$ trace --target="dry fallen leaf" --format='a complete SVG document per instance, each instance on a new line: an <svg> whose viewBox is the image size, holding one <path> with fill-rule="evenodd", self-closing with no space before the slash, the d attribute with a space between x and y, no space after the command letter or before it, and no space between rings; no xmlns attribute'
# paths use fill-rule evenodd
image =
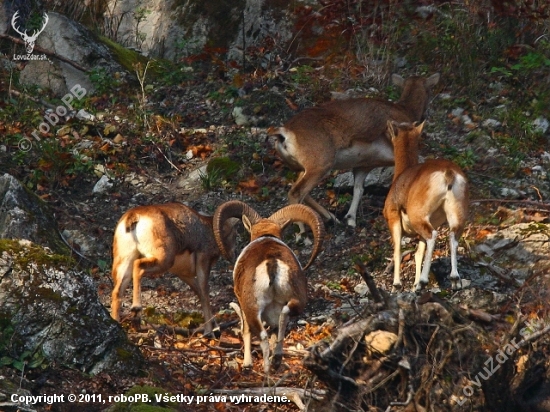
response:
<svg viewBox="0 0 550 412"><path fill-rule="evenodd" d="M246 181L239 182L238 186L241 190L254 193L258 191L259 190L259 186L255 178L252 178Z"/></svg>
<svg viewBox="0 0 550 412"><path fill-rule="evenodd" d="M299 108L296 104L291 101L290 99L286 98L285 101L290 108L295 111L297 111Z"/></svg>
<svg viewBox="0 0 550 412"><path fill-rule="evenodd" d="M113 138L113 142L117 144L119 144L123 142L125 140L123 136L120 133L118 134Z"/></svg>

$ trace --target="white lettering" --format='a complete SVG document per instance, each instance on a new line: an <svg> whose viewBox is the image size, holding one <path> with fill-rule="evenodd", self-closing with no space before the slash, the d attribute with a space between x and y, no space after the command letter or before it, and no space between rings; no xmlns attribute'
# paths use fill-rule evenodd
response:
<svg viewBox="0 0 550 412"><path fill-rule="evenodd" d="M60 106L57 107L56 110L57 115L61 117L66 115L68 111L67 110L65 107L60 105Z"/></svg>
<svg viewBox="0 0 550 412"><path fill-rule="evenodd" d="M68 93L61 98L62 102L71 110L73 110L73 108L71 104L69 103L71 103L73 99L73 95L69 93Z"/></svg>
<svg viewBox="0 0 550 412"><path fill-rule="evenodd" d="M43 117L53 126L55 126L59 121L59 117L54 113L50 113L48 114L47 114Z"/></svg>
<svg viewBox="0 0 550 412"><path fill-rule="evenodd" d="M77 84L70 89L70 90L73 95L79 100L82 98L86 95L86 89L82 87L78 84Z"/></svg>
<svg viewBox="0 0 550 412"><path fill-rule="evenodd" d="M39 131L45 134L49 132L50 131L50 127L47 123L43 122L39 125Z"/></svg>

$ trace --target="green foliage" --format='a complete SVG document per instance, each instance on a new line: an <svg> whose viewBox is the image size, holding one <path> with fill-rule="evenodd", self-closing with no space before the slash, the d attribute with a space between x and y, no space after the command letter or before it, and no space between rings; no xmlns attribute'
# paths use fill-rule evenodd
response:
<svg viewBox="0 0 550 412"><path fill-rule="evenodd" d="M33 351L25 351L18 355L11 353L12 341L14 333L15 333L13 325L7 319L3 318L3 320L0 324L0 355L0 366L10 366L22 372L29 369L41 368L43 369L48 366L45 356L41 350Z"/></svg>
<svg viewBox="0 0 550 412"><path fill-rule="evenodd" d="M393 101L397 101L401 95L401 89L393 85L389 85L386 89L386 95L388 99Z"/></svg>
<svg viewBox="0 0 550 412"><path fill-rule="evenodd" d="M109 268L109 262L103 259L98 259L96 263L98 267L101 272L106 272Z"/></svg>
<svg viewBox="0 0 550 412"><path fill-rule="evenodd" d="M166 85L176 85L184 82L190 80L192 76L185 66L178 65L166 60L156 60L152 70L155 79L160 83Z"/></svg>
<svg viewBox="0 0 550 412"><path fill-rule="evenodd" d="M143 311L143 315L147 322L148 322L160 325L176 325L185 328L190 328L197 327L204 323L204 319L200 312L194 312L178 311L173 314L167 314L157 310L153 306L148 306Z"/></svg>
<svg viewBox="0 0 550 412"><path fill-rule="evenodd" d="M535 50L530 52L527 54L520 57L517 63L507 66L496 66L491 68L491 73L499 75L505 78L524 77L530 74L534 71L543 70L550 68L550 58L543 53Z"/></svg>
<svg viewBox="0 0 550 412"><path fill-rule="evenodd" d="M256 137L248 134L242 130L237 130L221 137L222 143L223 144L219 151L231 156L232 162L239 166L240 172L245 175L248 173L263 173L266 167L263 161L266 151L266 147L260 143Z"/></svg>
<svg viewBox="0 0 550 412"><path fill-rule="evenodd" d="M144 7L137 7L134 12L135 30L135 41L139 48L141 48L141 46L146 39L146 34L139 30L139 26L147 17L152 11Z"/></svg>
<svg viewBox="0 0 550 412"><path fill-rule="evenodd" d="M32 151L16 155L24 159L28 162L30 158L34 167L27 181L27 187L33 188L40 184L58 184L67 179L72 179L86 175L93 171L94 162L88 157L72 151L70 147L63 145L57 137L42 138L40 142L34 142Z"/></svg>
<svg viewBox="0 0 550 412"><path fill-rule="evenodd" d="M480 225L491 225L498 226L500 223L500 218L494 213L490 213L492 214L480 214L475 216L474 223Z"/></svg>
<svg viewBox="0 0 550 412"><path fill-rule="evenodd" d="M422 63L426 64L430 67L441 67L445 80L466 87L473 96L483 89L475 86L484 84L481 74L489 67L499 61L505 48L511 45L516 41L513 28L515 23L511 20L507 20L498 25L492 26L488 25L477 16L461 6L448 3L440 8L440 12L436 13L429 25L415 28L419 31L415 39L416 44L411 46L409 55L415 64Z"/></svg>
<svg viewBox="0 0 550 412"><path fill-rule="evenodd" d="M121 84L110 74L109 74L105 68L95 68L89 72L89 78L93 86L94 86L95 92L100 94L112 92L112 91Z"/></svg>
<svg viewBox="0 0 550 412"><path fill-rule="evenodd" d="M511 66L512 70L521 71L531 71L535 70L544 69L550 67L550 60L547 56L542 53L537 51L533 51L521 57L518 63Z"/></svg>
<svg viewBox="0 0 550 412"><path fill-rule="evenodd" d="M459 153L459 154L453 158L454 162L458 164L462 169L467 170L473 167L479 162L479 158L471 148L469 148Z"/></svg>
<svg viewBox="0 0 550 412"><path fill-rule="evenodd" d="M16 358L12 358L8 356L3 356L0 360L0 366L10 366L22 372L29 369L41 368L44 369L48 366L46 359L42 351L33 352L29 351L24 351L20 356Z"/></svg>
<svg viewBox="0 0 550 412"><path fill-rule="evenodd" d="M467 147L461 150L459 150L456 146L450 145L445 145L440 148L443 154L443 157L452 161L465 170L471 169L478 164L480 160L479 157L471 147Z"/></svg>
<svg viewBox="0 0 550 412"><path fill-rule="evenodd" d="M326 287L332 290L338 291L342 290L342 285L341 287L340 283L333 281L328 281L324 283Z"/></svg>
<svg viewBox="0 0 550 412"><path fill-rule="evenodd" d="M541 234L546 236L550 236L550 231L548 225L543 223L534 222L530 222L527 228L522 228L519 232L526 236L531 236L537 234Z"/></svg>
<svg viewBox="0 0 550 412"><path fill-rule="evenodd" d="M57 253L48 253L41 247L33 244L31 245L22 245L19 241L10 239L0 239L0 252L9 251L18 257L13 263L26 270L27 270L31 264L35 264L40 268L44 267L61 268L65 269L70 267L74 267L75 263L74 259L68 255ZM66 252L69 252L67 248Z"/></svg>
<svg viewBox="0 0 550 412"><path fill-rule="evenodd" d="M180 57L187 57L190 55L195 54L200 52L201 48L198 40L194 40L189 38L183 38L176 42L176 47L179 51Z"/></svg>
<svg viewBox="0 0 550 412"><path fill-rule="evenodd" d="M209 93L208 97L212 100L221 102L226 100L233 99L239 96L237 87L232 86L227 86L211 92Z"/></svg>
<svg viewBox="0 0 550 412"><path fill-rule="evenodd" d="M344 205L348 205L351 201L353 196L349 193L344 193L339 195L338 195L336 199L337 201L337 205L339 206Z"/></svg>
<svg viewBox="0 0 550 412"><path fill-rule="evenodd" d="M508 168L513 174L517 171L522 160L526 158L530 153L545 145L545 139L541 132L537 130L533 124L533 118L527 116L525 112L520 108L515 108L504 112L502 122L505 128L505 132L495 133L492 136L496 146L502 149L509 157Z"/></svg>
<svg viewBox="0 0 550 412"><path fill-rule="evenodd" d="M315 69L308 65L301 65L303 66L298 66L290 70L291 74L291 78L293 82L302 85L309 85L313 82L316 77L314 73Z"/></svg>
<svg viewBox="0 0 550 412"><path fill-rule="evenodd" d="M217 189L221 186L222 178L220 169L216 168L212 168L209 172L205 173L199 170L199 180L200 178L202 188L207 191L211 191Z"/></svg>
<svg viewBox="0 0 550 412"><path fill-rule="evenodd" d="M220 178L229 181L233 180L236 176L240 169L240 164L232 160L228 157L219 157L211 159L208 163L206 170L208 174L213 173L217 174Z"/></svg>
<svg viewBox="0 0 550 412"><path fill-rule="evenodd" d="M8 350L10 346L10 342L14 332L14 329L10 321L4 315L1 319L0 330L0 354L7 354ZM7 365L11 365L15 360L11 356L3 355L0 359L0 366Z"/></svg>
<svg viewBox="0 0 550 412"><path fill-rule="evenodd" d="M174 314L173 318L173 322L179 326L185 328L194 328L199 326L204 323L204 319L201 314L202 313L196 312L181 312L179 311Z"/></svg>

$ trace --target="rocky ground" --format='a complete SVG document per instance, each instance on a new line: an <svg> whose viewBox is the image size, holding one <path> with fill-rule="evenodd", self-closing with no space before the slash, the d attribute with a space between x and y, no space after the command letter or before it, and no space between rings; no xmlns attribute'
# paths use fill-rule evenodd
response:
<svg viewBox="0 0 550 412"><path fill-rule="evenodd" d="M156 90L148 109L148 122L163 122L154 114L178 115L165 136L161 130L155 140L146 135L132 140L124 134L133 124L122 111L100 108L88 127L104 130L111 126L120 131L100 141L90 139L89 146L112 153L103 166L66 184L36 188L54 210L61 232L74 249L77 260L96 281L101 302L109 309L112 284L110 279L111 245L114 227L120 216L131 206L181 200L200 211L210 213L224 201L237 198L247 202L265 217L286 204L286 195L293 178L278 159L264 131L267 126L280 123L296 112L292 109L313 104L295 97L290 105L281 85L240 87L242 112L234 110L233 98L222 87L216 91L224 98L214 99L210 84L191 87ZM187 313L198 311L199 303L188 287L172 275L142 281L145 321L138 330L127 319L122 323L131 340L139 346L150 364L141 377L123 379L105 374L88 379L68 370L61 374L30 371L27 375L37 390L52 393L62 387L64 392L119 394L136 385L156 386L175 394L207 395L223 389L261 388L268 382L284 387L327 389L301 363L308 348L332 336L339 326L361 315L373 298L354 263L361 260L381 290L391 291L392 276L388 266L392 251L390 236L381 212L391 173L384 178L376 178L363 197L355 229L329 224L323 251L308 272L309 302L304 315L294 323L285 343L286 350L282 368L267 379L261 373L261 357L256 354L254 371L243 374L241 345L234 313L228 309L234 298L230 265L221 259L211 275L211 303L224 327L220 339L205 339L197 335L186 337L172 328L189 326ZM484 324L497 338L511 330L510 318L520 314L547 319L550 278L550 185L547 173L550 155L544 147L525 158L514 173L506 172L506 154L492 137L501 125L492 122L492 117L459 106L444 85L431 103L422 152L423 156L451 157L463 161L472 184L470 220L460 244L459 270L467 288L458 292L449 291L449 255L443 231L437 246L429 290L460 307L481 311L490 317ZM350 202L350 187L339 186L336 171L312 195L342 218ZM242 165L236 179L222 179L209 187L204 172L209 160L226 155ZM178 410L297 410L294 403L237 406L215 402L192 407L171 405ZM405 248L403 279L406 291L412 289L414 274L413 254L416 241L409 239ZM309 246L295 242L291 233L285 238L304 260ZM86 135L79 135L77 149L87 153ZM105 406L88 404L81 410L100 411ZM105 187L96 186L103 173L110 178ZM122 308L127 315L131 297L129 290ZM21 179L28 170L20 165L14 169ZM125 164L126 169L115 170L112 159ZM75 132L83 125L67 123ZM200 326L194 316L190 326ZM95 104L109 106L99 98ZM127 147L140 145L130 152ZM123 157L129 152L134 158Z"/></svg>

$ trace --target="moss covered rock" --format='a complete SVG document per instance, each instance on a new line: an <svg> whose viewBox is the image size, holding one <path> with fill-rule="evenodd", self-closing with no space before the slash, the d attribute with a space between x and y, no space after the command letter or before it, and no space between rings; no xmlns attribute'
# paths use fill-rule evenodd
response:
<svg viewBox="0 0 550 412"><path fill-rule="evenodd" d="M67 254L69 250L60 237L56 222L46 204L37 196L26 188L15 178L8 174L4 174L0 179L0 238L15 239L26 239L38 244L49 247L54 253Z"/></svg>
<svg viewBox="0 0 550 412"><path fill-rule="evenodd" d="M35 354L39 354L43 362L59 364L93 374L105 371L128 374L137 373L143 361L142 355L136 347L129 342L125 333L118 323L114 321L99 300L94 283L88 275L74 268L73 262L66 256L53 253L49 250L25 240L4 240L0 241L0 334L3 338L0 350L2 358L18 360L25 356L32 360Z"/></svg>

